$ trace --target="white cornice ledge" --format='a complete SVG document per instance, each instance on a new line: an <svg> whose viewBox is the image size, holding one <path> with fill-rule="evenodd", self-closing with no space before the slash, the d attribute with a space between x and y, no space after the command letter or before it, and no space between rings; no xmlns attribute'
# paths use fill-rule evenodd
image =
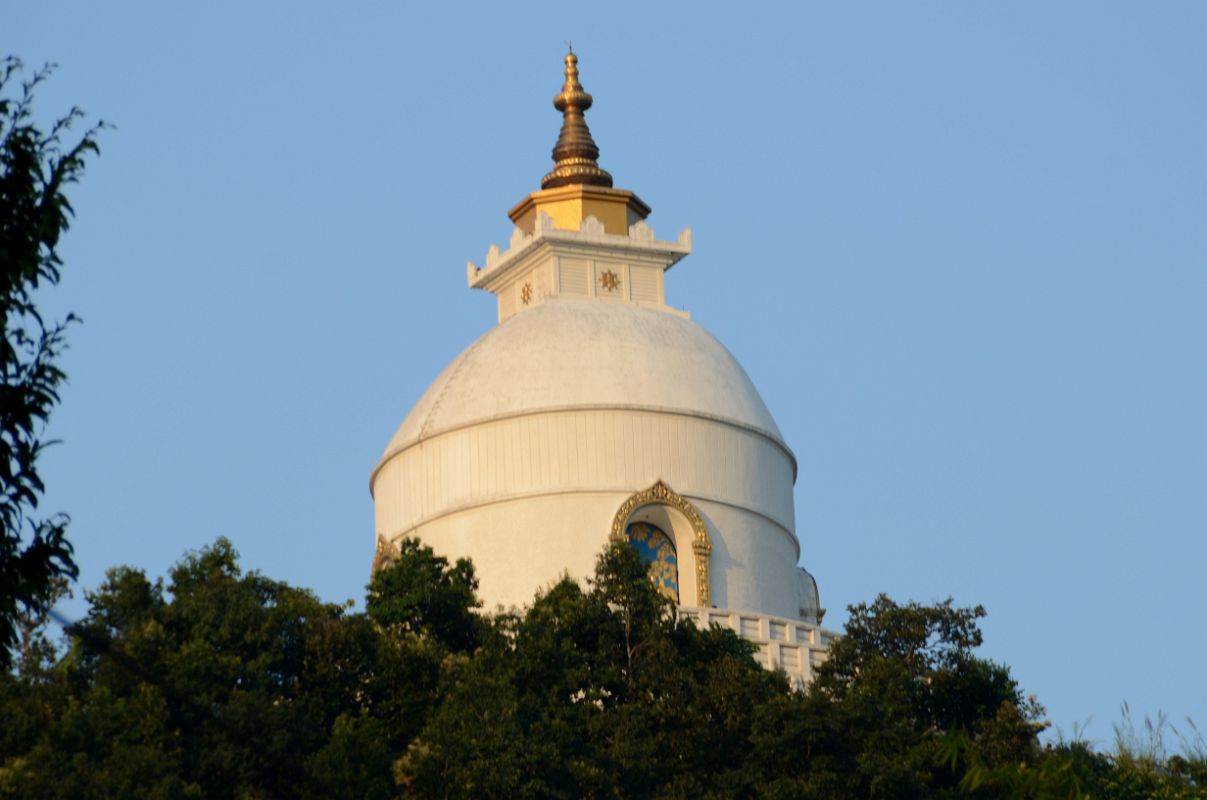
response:
<svg viewBox="0 0 1207 800"><path fill-rule="evenodd" d="M512 234L507 251L503 252L493 243L488 250L483 268L467 261L467 282L470 287L486 289L499 278L521 263L542 244L601 245L616 254L626 253L652 255L666 261L664 269L668 269L692 251L692 235L690 226L679 233L677 241L656 240L653 229L642 220L630 226L627 235L605 233L602 223L593 216L585 218L576 232L557 228L548 214L541 212L536 219L533 235L526 234L517 226Z"/></svg>

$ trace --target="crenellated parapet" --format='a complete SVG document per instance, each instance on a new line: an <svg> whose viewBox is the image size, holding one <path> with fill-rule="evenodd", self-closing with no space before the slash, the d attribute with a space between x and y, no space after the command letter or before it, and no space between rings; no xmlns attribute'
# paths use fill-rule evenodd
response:
<svg viewBox="0 0 1207 800"><path fill-rule="evenodd" d="M467 265L467 282L470 287L490 291L498 297L499 321L555 297L632 303L686 316L686 312L667 306L665 299L664 272L692 251L691 228L685 228L675 241L658 240L652 228L642 219L630 225L626 234L609 233L596 217L588 216L581 221L578 230L568 230L557 225L551 216L542 212L536 215L531 232L515 227L506 251L493 244L489 249L482 268L470 261Z"/></svg>
<svg viewBox="0 0 1207 800"><path fill-rule="evenodd" d="M678 616L706 630L713 626L729 630L755 645L754 659L766 669L783 671L794 689L800 690L812 682L816 671L828 658L829 648L839 635L812 622L756 612L681 605L678 609Z"/></svg>

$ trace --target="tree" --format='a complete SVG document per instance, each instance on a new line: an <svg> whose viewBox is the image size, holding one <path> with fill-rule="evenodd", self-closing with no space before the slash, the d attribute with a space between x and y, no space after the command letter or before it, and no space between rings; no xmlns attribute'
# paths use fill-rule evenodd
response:
<svg viewBox="0 0 1207 800"><path fill-rule="evenodd" d="M422 619L398 615L388 627L346 607L321 602L309 592L243 569L230 542L220 538L212 545L187 555L171 569L167 581L149 579L140 569L116 568L90 597L87 616L68 630L72 645L63 655L41 646L28 648L16 672L0 671L0 798L214 797L387 798L393 795L392 765L429 718L440 697L442 671L451 651ZM442 605L449 619L463 619L477 601L470 592L462 609ZM411 567L429 562L414 552Z"/></svg>
<svg viewBox="0 0 1207 800"><path fill-rule="evenodd" d="M372 578L366 604L367 614L378 624L405 633L427 632L443 645L454 651L472 649L480 640L482 622L474 612L481 604L476 597L477 581L472 563L467 559L458 559L452 568L444 557L436 556L433 550L414 538L406 538L399 544L399 553L392 564L378 571Z"/></svg>
<svg viewBox="0 0 1207 800"><path fill-rule="evenodd" d="M982 642L977 622L985 610L955 608L949 600L936 605L898 604L883 595L870 604L853 605L844 635L834 645L807 692L776 698L759 721L754 734L760 745L751 766L764 777L760 792L769 797L870 798L911 798L957 796L963 776L974 763L993 767L1003 764L1034 763L1040 754L1038 740L1040 707L1031 700L1024 699L1006 667L978 658L973 651ZM968 744L953 755L946 736L954 730Z"/></svg>
<svg viewBox="0 0 1207 800"><path fill-rule="evenodd" d="M1189 717L1181 731L1161 712L1154 719L1146 716L1139 727L1133 719L1130 708L1123 703L1120 721L1114 724L1115 738L1113 751L1097 752L1082 740L1062 741L1052 750L1051 760L1066 766L1078 775L1089 797L1104 800L1207 800L1207 742ZM1171 754L1166 741L1171 732L1180 742L1182 752Z"/></svg>
<svg viewBox="0 0 1207 800"><path fill-rule="evenodd" d="M76 577L77 571L66 535L67 516L60 514L42 518L34 516L44 487L38 471L38 458L49 442L43 438L44 426L57 403L64 374L57 364L73 315L59 322L44 321L35 304L35 292L41 285L59 283L61 263L57 247L73 213L64 189L81 177L87 153L98 154L97 137L102 124L91 127L74 145L63 140L84 114L75 107L43 133L31 116L36 87L51 74L47 67L15 88L22 62L12 57L0 61L0 317L5 336L0 348L0 552L0 667L8 668L18 639L17 620L23 610L36 613L48 605L57 577Z"/></svg>
<svg viewBox="0 0 1207 800"><path fill-rule="evenodd" d="M980 608L896 603L885 597L852 608L849 625L806 691L793 691L783 675L765 670L751 658L753 646L729 630L684 622L654 586L634 550L619 544L601 554L591 581L563 579L540 594L528 609L479 617L472 564L445 560L417 541L405 542L397 562L376 572L365 614L320 601L309 592L243 569L231 544L223 539L184 557L162 581L130 568L115 568L95 593L64 654L34 631L15 671L0 671L0 798L204 797L353 798L811 798L825 800L888 798L1079 800L1094 798L1195 800L1207 796L1207 748L1199 738L1171 757L1158 737L1134 735L1123 727L1117 754L1102 755L1078 743L1042 748L1037 741L1039 706L1022 696L1006 667L978 658Z"/></svg>
<svg viewBox="0 0 1207 800"><path fill-rule="evenodd" d="M761 669L751 658L752 646L728 630L703 630L677 619L669 602L656 590L634 550L617 544L600 555L594 577L585 588L567 577L541 594L524 614L498 618L496 635L451 673L448 693L396 768L405 797L550 797L728 797L749 795L751 787L743 768L751 756L753 720L772 698L789 692L784 676Z"/></svg>

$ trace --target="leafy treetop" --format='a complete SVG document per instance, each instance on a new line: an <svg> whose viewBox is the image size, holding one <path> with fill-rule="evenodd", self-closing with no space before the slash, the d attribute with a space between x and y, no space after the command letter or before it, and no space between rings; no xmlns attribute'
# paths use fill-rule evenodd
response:
<svg viewBox="0 0 1207 800"><path fill-rule="evenodd" d="M75 143L63 143L73 126L84 117L75 107L44 131L32 119L35 91L51 72L47 67L16 86L23 65L12 57L0 60L0 320L5 334L0 346L0 616L0 668L10 665L12 650L22 637L22 616L43 610L54 593L58 578L75 578L77 571L66 535L67 517L61 514L42 518L34 516L45 487L38 471L38 459L47 444L42 431L58 399L65 375L57 364L72 316L58 322L47 322L34 304L35 291L44 284L58 284L61 266L58 245L73 212L64 190L82 175L87 154L98 154L97 138L101 125L92 126Z"/></svg>

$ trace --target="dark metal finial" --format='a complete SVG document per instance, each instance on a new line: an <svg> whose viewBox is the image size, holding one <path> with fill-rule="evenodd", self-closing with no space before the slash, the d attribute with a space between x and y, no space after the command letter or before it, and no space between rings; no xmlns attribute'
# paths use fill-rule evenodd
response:
<svg viewBox="0 0 1207 800"><path fill-rule="evenodd" d="M561 92L554 97L554 107L563 112L563 124L552 154L555 165L554 169L541 180L542 189L579 184L612 187L612 176L598 165L599 150L592 137L585 121L584 112L591 107L594 98L582 88L577 67L578 59L571 48L565 57L565 82Z"/></svg>

